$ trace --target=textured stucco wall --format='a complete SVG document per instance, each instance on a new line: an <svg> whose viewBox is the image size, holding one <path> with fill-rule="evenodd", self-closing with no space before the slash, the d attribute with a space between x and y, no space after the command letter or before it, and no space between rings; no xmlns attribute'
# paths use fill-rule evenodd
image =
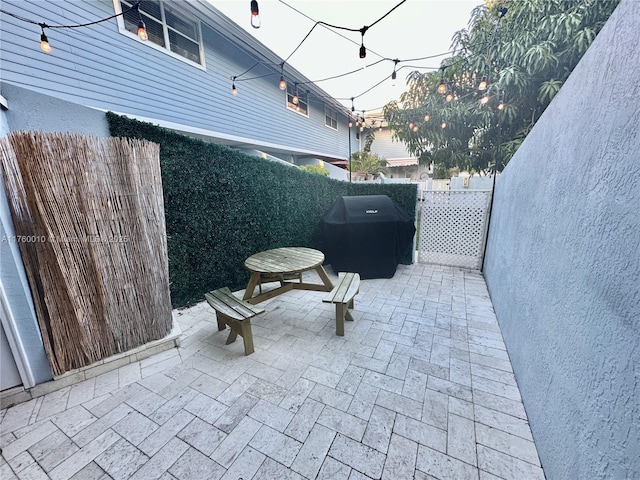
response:
<svg viewBox="0 0 640 480"><path fill-rule="evenodd" d="M11 131L30 130L37 130L45 132L69 132L95 136L110 136L105 116L103 112L45 95L4 82L0 84L0 92L7 101L9 109L5 112L6 120Z"/></svg>
<svg viewBox="0 0 640 480"><path fill-rule="evenodd" d="M640 1L623 0L569 79L497 181L495 201L485 265L485 276L519 385L545 473L549 479L640 479L640 156Z"/></svg>

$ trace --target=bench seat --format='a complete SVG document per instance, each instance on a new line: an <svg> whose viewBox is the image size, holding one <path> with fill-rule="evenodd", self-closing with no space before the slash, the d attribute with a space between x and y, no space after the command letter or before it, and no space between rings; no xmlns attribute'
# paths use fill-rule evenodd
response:
<svg viewBox="0 0 640 480"><path fill-rule="evenodd" d="M226 342L227 345L234 342L239 334L243 338L245 355L253 353L254 349L251 326L251 318L264 312L264 309L248 303L238 298L230 291L228 287L224 287L205 294L205 298L209 305L216 311L216 315L219 331L224 330L228 324L231 331Z"/></svg>
<svg viewBox="0 0 640 480"><path fill-rule="evenodd" d="M336 307L336 335L340 336L344 336L344 320L353 321L353 318L348 308L354 308L354 297L359 292L360 278L359 273L339 272L338 277L338 282L322 301L326 303L334 303Z"/></svg>

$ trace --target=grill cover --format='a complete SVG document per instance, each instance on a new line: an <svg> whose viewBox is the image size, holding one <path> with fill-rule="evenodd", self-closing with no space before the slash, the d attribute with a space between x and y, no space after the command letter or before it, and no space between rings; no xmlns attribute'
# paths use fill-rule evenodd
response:
<svg viewBox="0 0 640 480"><path fill-rule="evenodd" d="M386 195L369 195L367 196L343 196L337 200L329 211L322 217L321 224L325 242L325 255L334 272L356 272L364 279L393 277L402 256L411 247L415 229L414 220Z"/></svg>

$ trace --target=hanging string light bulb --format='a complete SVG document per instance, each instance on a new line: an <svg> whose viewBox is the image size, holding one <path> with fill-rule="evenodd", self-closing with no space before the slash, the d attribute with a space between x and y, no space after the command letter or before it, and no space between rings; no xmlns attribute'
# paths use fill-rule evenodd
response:
<svg viewBox="0 0 640 480"><path fill-rule="evenodd" d="M503 110L505 106L504 101L504 94L502 91L499 96L499 104L498 102L497 109L499 110Z"/></svg>
<svg viewBox="0 0 640 480"><path fill-rule="evenodd" d="M359 51L359 57L363 60L366 56L366 49L363 42L364 40L364 35L368 29L369 28L365 26L360 29L361 37L361 45Z"/></svg>
<svg viewBox="0 0 640 480"><path fill-rule="evenodd" d="M414 133L417 132L418 132L419 128L417 124L414 124L413 129L412 129Z"/></svg>
<svg viewBox="0 0 640 480"><path fill-rule="evenodd" d="M413 121L414 120L411 120L408 125L409 129L412 130L413 130L414 125L415 125Z"/></svg>
<svg viewBox="0 0 640 480"><path fill-rule="evenodd" d="M234 76L232 80L232 94L233 96L237 96L237 89L235 83L235 81L236 77Z"/></svg>
<svg viewBox="0 0 640 480"><path fill-rule="evenodd" d="M44 24L40 24L42 32L41 31L40 47L42 51L46 53L50 53L52 49L50 45L47 37L44 31L44 28L48 25Z"/></svg>
<svg viewBox="0 0 640 480"><path fill-rule="evenodd" d="M287 86L284 76L283 70L284 66L284 63L282 63L281 66L281 74L280 78L279 85L280 90L286 90Z"/></svg>
<svg viewBox="0 0 640 480"><path fill-rule="evenodd" d="M396 70L398 62L399 64L399 59L395 59L394 62L394 68L391 77L392 82L392 86L395 86L397 77L397 72Z"/></svg>
<svg viewBox="0 0 640 480"><path fill-rule="evenodd" d="M251 0L250 5L251 3L251 26L256 29L260 28L261 26L261 20L260 20L258 4L257 0Z"/></svg>
<svg viewBox="0 0 640 480"><path fill-rule="evenodd" d="M488 85L488 80L486 75L484 75L481 79L480 84L479 82L478 89L479 91L483 91L487 89Z"/></svg>
<svg viewBox="0 0 640 480"><path fill-rule="evenodd" d="M148 40L148 36L144 22L139 7L140 9L140 2L137 2L133 8L137 11L139 18L139 20L137 30L137 35L141 41L146 41Z"/></svg>
<svg viewBox="0 0 640 480"><path fill-rule="evenodd" d="M486 94L482 96L480 100L480 103L484 105L488 103L489 99L489 95Z"/></svg>
<svg viewBox="0 0 640 480"><path fill-rule="evenodd" d="M429 113L426 113L424 117L424 121L427 122L431 119L429 118L431 118Z"/></svg>
<svg viewBox="0 0 640 480"><path fill-rule="evenodd" d="M447 124L444 120L441 124L441 128L444 129L447 127Z"/></svg>
<svg viewBox="0 0 640 480"><path fill-rule="evenodd" d="M447 102L451 102L454 98L454 95L452 91L450 89L446 94L445 99Z"/></svg>
<svg viewBox="0 0 640 480"><path fill-rule="evenodd" d="M442 67L441 69L442 73L440 83L439 83L437 88L437 92L444 95L447 91L448 89L446 81L444 76L444 72L446 67Z"/></svg>
<svg viewBox="0 0 640 480"><path fill-rule="evenodd" d="M292 98L292 103L296 105L298 105L299 101L298 93L298 89L297 82L295 83L294 94Z"/></svg>

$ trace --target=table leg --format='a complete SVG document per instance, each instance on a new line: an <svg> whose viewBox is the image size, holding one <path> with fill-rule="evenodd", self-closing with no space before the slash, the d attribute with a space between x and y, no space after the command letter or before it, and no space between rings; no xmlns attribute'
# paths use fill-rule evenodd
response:
<svg viewBox="0 0 640 480"><path fill-rule="evenodd" d="M320 265L315 269L318 274L322 280L324 284L327 289L326 291L330 291L332 290L334 286L331 280L328 276L322 265Z"/></svg>
<svg viewBox="0 0 640 480"><path fill-rule="evenodd" d="M247 300L251 298L252 297L255 290L255 288L260 282L260 274L255 272L252 272L250 279L244 294L243 296L243 300Z"/></svg>

